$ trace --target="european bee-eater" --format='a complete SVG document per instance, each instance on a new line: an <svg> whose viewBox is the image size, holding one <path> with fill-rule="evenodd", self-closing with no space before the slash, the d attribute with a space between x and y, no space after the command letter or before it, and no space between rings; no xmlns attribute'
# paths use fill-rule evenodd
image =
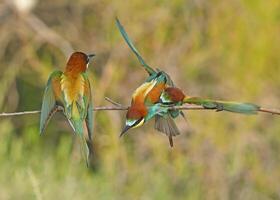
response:
<svg viewBox="0 0 280 200"><path fill-rule="evenodd" d="M154 96L154 100L152 103L147 99L142 106L147 106L151 107L151 106L159 101L159 98L164 88L167 87L166 85L173 87L174 85L173 81L171 79L167 73L158 69L155 70L146 63L132 42L129 37L124 28L118 19L116 19L116 24L123 37L130 48L134 53L137 57L139 61L149 75L149 76L145 83L144 84L146 87L147 83L149 83L153 82L155 77L159 76L164 77L165 81L163 86L159 88L156 88L148 92L140 93L138 89L143 87L143 85L138 88L134 93L133 96L142 96L145 100L145 95L149 94L149 92L152 92L152 96ZM169 138L170 146L173 146L173 142L172 137L180 134L180 133L174 121L171 116L171 112L175 112L175 111L169 111L164 115L155 115L155 129L166 134ZM137 109L138 106L139 108L139 103L135 104L136 103L133 104L134 100L132 100L131 109L129 109L127 114L128 120L126 124L131 124L131 119L129 119ZM134 127L132 126L126 126L121 135L130 128L127 127ZM184 116L182 112L178 111L176 111L182 115L183 116ZM160 79L155 79L158 80Z"/></svg>
<svg viewBox="0 0 280 200"><path fill-rule="evenodd" d="M143 124L148 120L151 113L150 108L152 107L159 101L162 90L164 90L166 82L167 81L165 76L158 72L158 76L154 77L153 79L149 79L144 83L136 89L132 96L132 100L126 116L126 125L121 134L122 135L128 130L131 128L135 128L142 125Z"/></svg>
<svg viewBox="0 0 280 200"><path fill-rule="evenodd" d="M179 116L180 111L172 109L168 106L179 106L185 104L185 103L190 104L200 105L207 109L214 109L217 111L225 111L243 114L256 114L260 111L260 106L250 103L246 103L227 101L223 101L200 98L201 97L190 97L185 95L180 89L173 87L166 87L163 92L162 92L158 101L154 101L149 106L146 102L151 102L150 99L151 99L150 94L154 98L153 100L157 99L158 90L161 90L161 87L165 87L165 85L156 85L157 80L155 79L151 82L146 82L143 84L134 92L131 105L128 110L126 117L126 124L121 134L122 135L131 128L135 128L141 126L146 122L155 117L156 125L161 126L167 128L171 128L178 127L174 124L170 124L166 125L166 123L175 123L173 119ZM172 134L169 138L171 148L173 145ZM165 130L165 132L180 132L177 130ZM148 93L145 95L142 93ZM166 119L164 121L160 119ZM160 123L164 123L163 125Z"/></svg>
<svg viewBox="0 0 280 200"><path fill-rule="evenodd" d="M160 98L160 103L164 105L182 105L186 103L191 104L199 105L204 107L206 109L213 109L217 111L225 111L244 114L257 114L258 111L260 111L260 106L251 103L247 103L228 101L213 100L205 98L197 97L193 97L187 96L179 89L175 87L167 87L161 95Z"/></svg>
<svg viewBox="0 0 280 200"><path fill-rule="evenodd" d="M116 21L117 26L123 37L130 48L134 53L143 67L148 72L149 76L145 83L142 85L134 92L131 105L126 116L126 125L121 134L124 134L128 129L138 127L142 125L151 118L155 117L155 128L161 132L165 133L169 137L170 146L173 146L173 141L172 137L178 135L179 133L178 129L173 119L179 116L180 114L184 117L183 112L175 109L168 109L167 105L181 105L185 103L200 105L207 109L215 109L218 111L226 111L244 114L255 114L260 111L260 107L254 104L248 103L231 102L205 99L197 97L188 97L179 89L175 87L173 82L167 73L158 69L156 71L148 65L146 63L130 39L124 28L117 18ZM165 82L162 82L162 87L155 87L157 85L155 77L160 77L160 75L164 77ZM136 103L135 96L140 96L143 100ZM154 98L152 102L148 100L151 92ZM147 89L141 92L143 88Z"/></svg>
<svg viewBox="0 0 280 200"><path fill-rule="evenodd" d="M83 155L86 160L88 166L89 162L89 158L92 151L93 118L93 108L91 91L90 84L87 73L87 70L89 63L95 55L93 54L87 55L81 52L74 52L70 57L66 65L65 71L55 71L50 75L44 93L42 105L40 123L40 134L42 134L48 122L54 113L60 108L62 108L64 113L75 133L79 136Z"/></svg>

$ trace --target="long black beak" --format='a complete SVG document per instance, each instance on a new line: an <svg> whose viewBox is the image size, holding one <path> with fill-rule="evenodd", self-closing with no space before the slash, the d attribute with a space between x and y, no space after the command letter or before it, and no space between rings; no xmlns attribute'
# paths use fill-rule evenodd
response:
<svg viewBox="0 0 280 200"><path fill-rule="evenodd" d="M125 133L132 127L130 126L125 126L122 131L119 137L122 137L124 133Z"/></svg>
<svg viewBox="0 0 280 200"><path fill-rule="evenodd" d="M94 54L89 54L87 55L88 59L88 63L90 63L96 55Z"/></svg>

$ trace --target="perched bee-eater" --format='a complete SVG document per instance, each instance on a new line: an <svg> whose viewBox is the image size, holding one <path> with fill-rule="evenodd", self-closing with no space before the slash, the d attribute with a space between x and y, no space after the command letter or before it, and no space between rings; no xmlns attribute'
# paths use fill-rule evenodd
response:
<svg viewBox="0 0 280 200"><path fill-rule="evenodd" d="M200 105L207 109L215 109L218 111L226 111L244 114L255 114L260 111L260 107L254 104L248 103L230 102L206 99L198 97L191 97L187 96L179 89L175 87L173 82L167 73L158 69L156 71L148 65L146 63L130 39L124 28L117 18L116 21L117 26L123 37L130 48L134 53L143 67L148 72L149 76L145 83L143 84L134 92L131 105L128 110L126 117L126 125L121 134L124 134L128 129L138 127L142 125L147 121L155 117L155 128L161 132L165 133L169 139L170 146L173 147L173 141L172 137L178 135L179 131L174 121L174 119L180 115L184 116L183 112L175 109L171 109L167 107L171 105L178 106L186 103ZM156 82L161 79L161 86L160 88ZM153 101L150 101L150 95L153 96ZM141 97L141 101L135 100ZM160 79L154 77L165 77Z"/></svg>
<svg viewBox="0 0 280 200"><path fill-rule="evenodd" d="M127 44L137 57L139 61L149 75L145 83L138 88L134 93L133 96L141 96L144 100L146 95L152 92L153 100L155 100L151 102L148 97L142 106L148 106L150 107L156 103L159 102L159 98L161 94L165 87L169 86L174 87L174 84L169 75L165 72L161 70L157 69L156 70L149 66L144 60L130 39L124 28L118 19L116 19L116 24L119 30ZM178 111L169 111L163 115L155 114L155 129L161 132L166 134L169 138L170 146L173 146L173 142L172 137L180 134L180 133L171 115L172 112L178 112L184 117L183 112L176 110ZM146 87L149 82L150 84L156 80L163 80L163 78L159 79L154 77L160 77L164 77L165 82L160 88L157 87L153 89L149 88L148 92L140 93L140 88ZM135 111L139 107L139 103L135 104L133 99L132 104L130 108L127 113L127 118L131 117ZM134 127L132 126L126 126L122 134L130 128L127 127ZM127 123L131 125L129 118ZM159 110L157 109L151 109L154 110ZM158 108L158 105L155 106Z"/></svg>
<svg viewBox="0 0 280 200"><path fill-rule="evenodd" d="M148 79L140 86L136 89L132 96L132 100L126 116L126 124L121 134L122 135L128 130L131 128L135 128L142 125L149 119L146 118L152 115L150 108L152 107L159 101L162 90L164 90L166 82L167 81L165 76L158 72L158 76L151 78L153 79Z"/></svg>
<svg viewBox="0 0 280 200"><path fill-rule="evenodd" d="M40 123L40 134L42 134L48 122L54 113L60 108L62 108L64 113L75 133L79 136L81 144L82 153L85 158L88 166L90 155L92 151L93 117L93 111L92 98L90 84L87 73L87 70L89 63L95 55L93 54L87 55L81 52L74 52L70 57L66 65L65 71L54 71L49 78L44 93L42 105Z"/></svg>
<svg viewBox="0 0 280 200"><path fill-rule="evenodd" d="M260 111L260 106L250 103L246 103L230 101L224 101L208 99L207 98L195 97L186 96L179 88L173 87L167 87L161 95L160 98L160 103L163 105L170 105L179 106L185 104L185 103L198 105L202 106L206 109L213 109L217 111L225 111L243 114L256 114ZM176 118L176 115L172 116Z"/></svg>

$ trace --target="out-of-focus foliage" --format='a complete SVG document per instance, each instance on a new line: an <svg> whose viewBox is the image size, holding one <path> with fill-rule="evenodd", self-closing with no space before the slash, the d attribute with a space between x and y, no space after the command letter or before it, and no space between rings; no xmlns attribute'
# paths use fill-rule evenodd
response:
<svg viewBox="0 0 280 200"><path fill-rule="evenodd" d="M22 0L0 1L0 111L39 110L44 87L49 73L55 69L63 69L66 61L71 51L78 50L97 54L96 60L91 64L90 69L95 105L107 105L103 98L107 96L124 104L129 104L132 92L143 81L147 75L121 37L114 23L114 18L118 16L148 63L152 66L159 66L171 75L177 85L191 95L198 95L227 100L237 100L253 102L269 107L280 107L280 0L231 0L227 1L189 0L122 1L62 0L52 1ZM72 131L62 115L58 113L49 125L44 136L38 136L38 115L28 115L0 119L0 199L276 199L280 198L280 117L270 115L244 116L236 114L199 111L188 111L188 126L183 119L176 120L183 134L175 138L175 147L171 149L165 136L153 130L152 122L141 128L132 130L121 140L118 136L124 121L124 113L120 111L103 111L95 113L95 131L94 138L96 162L94 170L88 170L80 156L79 147L76 143Z"/></svg>

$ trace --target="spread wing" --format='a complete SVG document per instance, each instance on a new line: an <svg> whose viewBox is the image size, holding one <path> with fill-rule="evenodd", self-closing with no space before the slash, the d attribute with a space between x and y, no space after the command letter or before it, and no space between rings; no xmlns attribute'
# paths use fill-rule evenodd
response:
<svg viewBox="0 0 280 200"><path fill-rule="evenodd" d="M47 83L44 94L43 99L41 111L40 122L40 134L42 134L48 122L52 116L58 109L58 107L61 103L61 89L60 84L62 72L60 71L54 71L50 76Z"/></svg>
<svg viewBox="0 0 280 200"><path fill-rule="evenodd" d="M124 28L118 19L117 17L116 19L116 24L123 37L130 48L134 53L137 57L139 61L145 69L149 74L150 75L154 74L155 73L157 72L147 64L146 63L134 45L130 39Z"/></svg>

